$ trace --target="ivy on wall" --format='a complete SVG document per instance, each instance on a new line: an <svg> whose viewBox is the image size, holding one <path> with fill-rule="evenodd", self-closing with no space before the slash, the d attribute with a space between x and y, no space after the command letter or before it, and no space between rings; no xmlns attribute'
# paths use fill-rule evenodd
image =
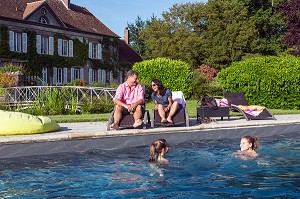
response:
<svg viewBox="0 0 300 199"><path fill-rule="evenodd" d="M102 60L96 60L88 58L88 50L89 52L88 44L84 38L82 43L79 39L73 39L73 57L63 57L58 55L58 48L54 48L54 55L48 55L38 54L36 51L36 31L26 30L27 36L27 41L28 46L27 53L23 53L11 52L9 46L9 31L7 26L1 25L0 30L0 40L1 44L0 51L0 57L8 59L15 59L28 60L26 74L31 75L41 75L42 71L42 67L61 67L84 66L89 59L92 69L103 69L111 71L115 74L118 73L118 55L117 51L112 53L110 51L110 46L117 47L118 45L117 39L112 40L108 37L104 36L102 40L99 40L103 47L102 52ZM54 34L54 46L58 46L58 38L67 39L70 38L62 34Z"/></svg>

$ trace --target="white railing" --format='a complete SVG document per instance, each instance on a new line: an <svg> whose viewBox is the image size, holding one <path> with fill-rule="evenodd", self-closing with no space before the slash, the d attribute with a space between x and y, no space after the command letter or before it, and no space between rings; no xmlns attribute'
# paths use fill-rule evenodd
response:
<svg viewBox="0 0 300 199"><path fill-rule="evenodd" d="M59 91L63 89L68 89L72 90L72 93L76 93L77 103L77 104L81 104L85 98L86 99L91 100L91 104L95 99L101 99L99 98L104 97L107 99L111 99L115 96L116 89L112 88L96 87L71 86L23 86L21 87L13 87L5 88L4 91L4 103L12 105L14 104L23 103L28 104L33 103L33 102L38 100L38 97L42 94L47 93L45 92L49 89L55 89Z"/></svg>

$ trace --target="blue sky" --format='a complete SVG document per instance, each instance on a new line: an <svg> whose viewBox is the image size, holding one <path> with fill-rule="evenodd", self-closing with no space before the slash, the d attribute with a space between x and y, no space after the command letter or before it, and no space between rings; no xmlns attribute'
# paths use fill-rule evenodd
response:
<svg viewBox="0 0 300 199"><path fill-rule="evenodd" d="M134 23L138 15L144 20L149 19L153 14L160 19L162 11L169 11L173 4L178 4L192 2L205 2L208 0L71 0L71 3L84 7L85 7L94 15L108 27L114 32L122 38L123 38L124 34L124 29L127 25L127 23Z"/></svg>

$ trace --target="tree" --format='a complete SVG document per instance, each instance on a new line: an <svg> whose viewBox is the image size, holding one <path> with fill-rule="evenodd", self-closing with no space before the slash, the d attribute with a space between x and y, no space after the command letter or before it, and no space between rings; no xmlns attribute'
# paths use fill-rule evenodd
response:
<svg viewBox="0 0 300 199"><path fill-rule="evenodd" d="M300 56L300 0L289 0L291 1L286 1L282 2L279 6L279 12L284 14L284 20L286 24L286 29L284 35L284 41L290 48L294 48L293 53L294 55L299 56Z"/></svg>
<svg viewBox="0 0 300 199"><path fill-rule="evenodd" d="M139 16L138 16L134 23L128 23L127 25L130 32L130 44L135 51L142 57L143 57L145 53L145 49L146 47L144 42L140 34L143 29L145 29L145 28L147 21L142 21L141 17Z"/></svg>
<svg viewBox="0 0 300 199"><path fill-rule="evenodd" d="M243 0L248 9L249 16L254 23L257 34L256 35L251 42L251 54L270 55L276 55L282 52L287 48L285 46L282 42L283 28L284 24L281 15L276 12L277 6L282 0Z"/></svg>
<svg viewBox="0 0 300 199"><path fill-rule="evenodd" d="M201 36L202 29L200 29L205 19L204 9L205 5L204 3L188 3L186 4L176 4L167 12L163 12L162 19L154 19L148 24L142 32L142 36L144 40L147 47L146 56L148 58L167 57L173 59L179 59L188 62L191 66L196 66L200 64L203 58L202 53L203 49L201 47L204 42L203 38Z"/></svg>
<svg viewBox="0 0 300 199"><path fill-rule="evenodd" d="M205 48L205 58L204 62L209 65L215 68L220 69L231 64L234 60L235 61L241 60L244 55L251 52L250 45L250 41L254 38L255 34L255 27L253 22L249 17L247 8L243 2L239 0L222 0L220 1L212 0L208 1L206 9L207 11L207 19L206 23L207 29L204 33L206 42L203 47Z"/></svg>

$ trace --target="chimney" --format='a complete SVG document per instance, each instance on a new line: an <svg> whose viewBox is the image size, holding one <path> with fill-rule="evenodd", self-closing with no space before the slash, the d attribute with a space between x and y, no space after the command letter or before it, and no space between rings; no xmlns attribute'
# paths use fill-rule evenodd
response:
<svg viewBox="0 0 300 199"><path fill-rule="evenodd" d="M129 44L130 41L129 42L130 37L129 31L127 27L124 29L124 39L127 44L130 45L130 42Z"/></svg>
<svg viewBox="0 0 300 199"><path fill-rule="evenodd" d="M70 9L70 0L61 0L65 5L67 9Z"/></svg>

